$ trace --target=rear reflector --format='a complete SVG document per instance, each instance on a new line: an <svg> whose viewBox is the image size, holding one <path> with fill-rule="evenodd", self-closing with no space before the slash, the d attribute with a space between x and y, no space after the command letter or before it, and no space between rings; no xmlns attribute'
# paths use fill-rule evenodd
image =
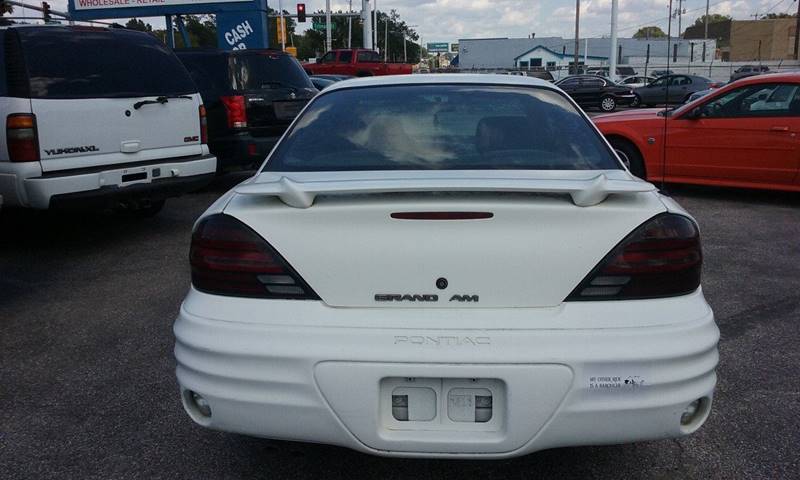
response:
<svg viewBox="0 0 800 480"><path fill-rule="evenodd" d="M688 217L672 214L660 214L640 226L608 254L568 297L566 301L595 300L615 300L657 298L689 294L700 286L702 255L699 234L696 224Z"/></svg>
<svg viewBox="0 0 800 480"><path fill-rule="evenodd" d="M391 218L407 220L465 220L488 219L493 217L493 213L489 212L396 212L391 214Z"/></svg>
<svg viewBox="0 0 800 480"><path fill-rule="evenodd" d="M227 115L227 124L228 128L247 128L247 118L245 101L245 97L240 95L235 96L222 96L221 100L225 108Z"/></svg>
<svg viewBox="0 0 800 480"><path fill-rule="evenodd" d="M38 138L36 126L36 120L34 114L10 114L7 118L6 126L7 144L10 162L26 162L39 161L39 155Z"/></svg>
<svg viewBox="0 0 800 480"><path fill-rule="evenodd" d="M300 299L320 299L317 295L274 249L255 232L234 217L222 214L216 214L205 218L198 225L193 233L190 254L190 260L192 271L192 283L196 289L207 293L230 296L265 298Z"/></svg>

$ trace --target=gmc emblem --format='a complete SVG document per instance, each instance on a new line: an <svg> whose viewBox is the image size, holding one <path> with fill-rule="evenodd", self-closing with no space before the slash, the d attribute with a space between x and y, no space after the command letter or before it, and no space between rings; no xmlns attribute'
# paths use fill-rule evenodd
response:
<svg viewBox="0 0 800 480"><path fill-rule="evenodd" d="M187 136L182 140L186 143L196 142L199 141L199 136Z"/></svg>

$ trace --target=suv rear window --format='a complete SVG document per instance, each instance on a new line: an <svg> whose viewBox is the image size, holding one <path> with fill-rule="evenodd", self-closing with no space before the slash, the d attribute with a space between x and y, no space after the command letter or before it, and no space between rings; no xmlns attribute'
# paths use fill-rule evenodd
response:
<svg viewBox="0 0 800 480"><path fill-rule="evenodd" d="M232 56L233 72L233 89L238 90L259 90L267 88L281 87L314 88L300 64L292 56L280 53L258 53Z"/></svg>
<svg viewBox="0 0 800 480"><path fill-rule="evenodd" d="M179 95L193 93L197 91L184 67L171 51L157 39L149 34L119 30L115 31L103 29L77 29L53 27L17 29L28 74L31 98L61 99L84 98L116 98L162 95Z"/></svg>
<svg viewBox="0 0 800 480"><path fill-rule="evenodd" d="M442 84L343 89L321 95L309 106L271 156L263 169L271 171L438 170L475 170L496 169L551 170L617 169L621 168L594 128L561 93L544 88Z"/></svg>

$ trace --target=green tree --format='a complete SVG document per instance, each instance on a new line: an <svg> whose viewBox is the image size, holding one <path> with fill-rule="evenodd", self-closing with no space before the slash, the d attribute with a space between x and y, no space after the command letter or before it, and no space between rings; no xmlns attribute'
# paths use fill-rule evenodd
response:
<svg viewBox="0 0 800 480"><path fill-rule="evenodd" d="M766 19L775 19L792 18L796 18L797 14L779 13L778 14L774 13L768 13L770 14L760 16L762 17L759 18L763 20Z"/></svg>
<svg viewBox="0 0 800 480"><path fill-rule="evenodd" d="M668 35L658 26L647 26L639 29L633 36L633 38L641 39L658 38L664 38Z"/></svg>
<svg viewBox="0 0 800 480"><path fill-rule="evenodd" d="M145 32L152 32L153 30L152 26L148 23L146 23L139 19L135 18L131 18L124 26L129 29L134 30Z"/></svg>
<svg viewBox="0 0 800 480"><path fill-rule="evenodd" d="M710 14L708 17L709 21L708 22L709 24L714 23L728 21L732 20L732 17L728 15L714 14ZM703 15L694 21L694 26L704 26L705 22L706 15Z"/></svg>

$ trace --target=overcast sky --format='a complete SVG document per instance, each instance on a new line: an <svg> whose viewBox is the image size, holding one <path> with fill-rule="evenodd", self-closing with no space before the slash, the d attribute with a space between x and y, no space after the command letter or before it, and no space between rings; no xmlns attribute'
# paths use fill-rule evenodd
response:
<svg viewBox="0 0 800 480"><path fill-rule="evenodd" d="M525 37L534 32L539 36L555 36L570 37L574 35L575 0L377 0L378 10L396 9L404 21L411 25L419 25L415 28L423 37L424 42L453 42L461 38L509 37ZM668 0L619 0L620 9L619 20L620 35L629 37L642 25L658 25L667 31ZM710 0L712 13L728 14L737 19L746 19L757 13L782 13L796 10L798 4L793 0ZM610 34L610 10L611 0L581 0L581 36L597 37ZM704 13L706 0L684 0L683 5L687 12L683 20L683 29ZM325 0L305 0L308 13L325 7ZM48 0L53 9L66 10L67 0ZM348 2L343 0L331 0L333 10L348 8ZM284 10L294 11L297 2L293 0L282 0ZM354 9L360 8L361 0L352 0ZM270 6L277 9L278 0L268 0ZM163 26L163 22L154 19L150 23ZM677 20L673 24L673 30L677 32ZM677 7L678 0L672 0ZM40 4L38 0L30 2Z"/></svg>

